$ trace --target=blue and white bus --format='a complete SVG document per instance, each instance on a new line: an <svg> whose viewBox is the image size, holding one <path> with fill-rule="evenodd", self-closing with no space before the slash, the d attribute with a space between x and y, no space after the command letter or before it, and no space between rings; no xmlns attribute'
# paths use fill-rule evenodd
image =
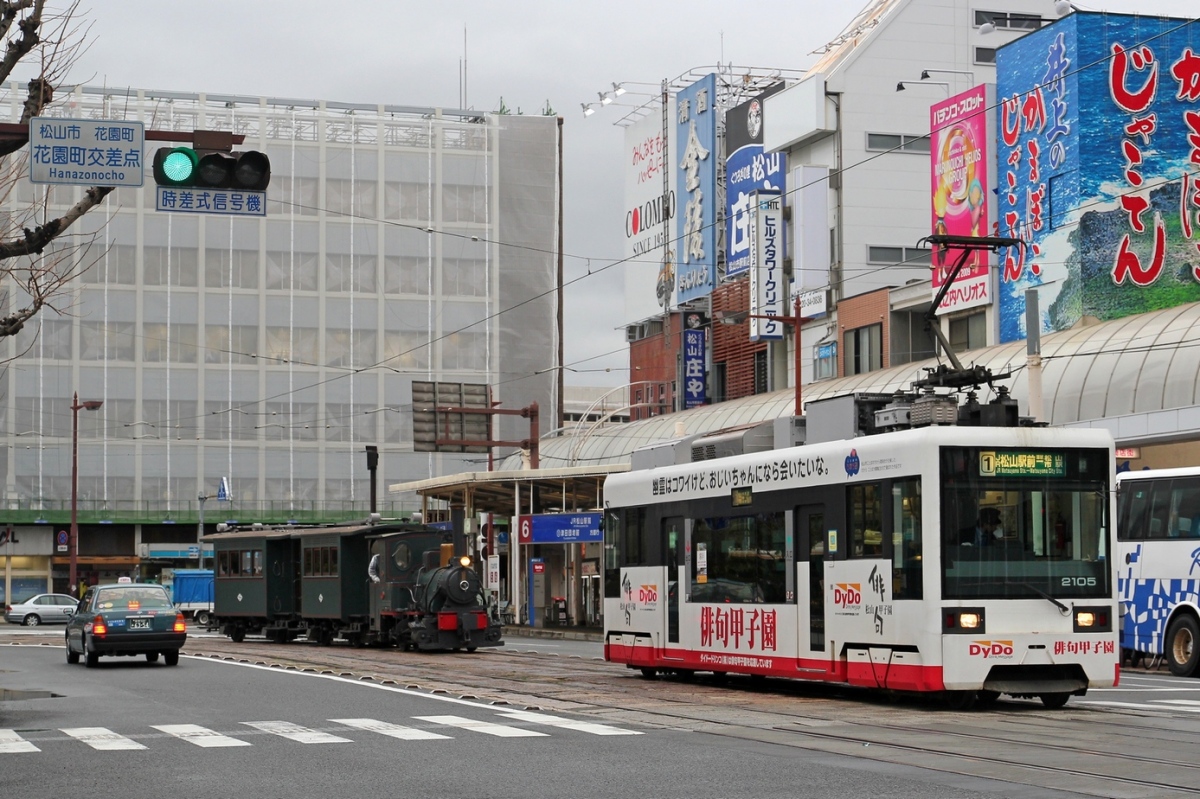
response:
<svg viewBox="0 0 1200 799"><path fill-rule="evenodd" d="M1200 542L1200 467L1125 472L1118 476L1118 583L1122 610L1121 649L1164 658L1173 674L1192 677L1200 663Z"/></svg>

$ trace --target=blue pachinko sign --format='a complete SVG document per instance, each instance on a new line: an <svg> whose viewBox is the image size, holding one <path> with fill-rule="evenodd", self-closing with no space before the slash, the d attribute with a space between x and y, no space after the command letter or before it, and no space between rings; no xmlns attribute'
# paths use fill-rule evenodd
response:
<svg viewBox="0 0 1200 799"><path fill-rule="evenodd" d="M1002 342L1026 337L1024 290L1038 287L1042 331L1066 330L1086 316L1107 320L1200 300L1200 185L1194 172L1200 160L1200 64L1190 20L1077 12L1000 48L997 53L997 154L999 234L1019 237L1026 245L1002 251L998 300Z"/></svg>
<svg viewBox="0 0 1200 799"><path fill-rule="evenodd" d="M681 303L711 294L715 283L717 254L716 205L717 142L716 138L717 120L715 75L710 74L676 94L677 143L678 155L672 157L677 168L677 234L679 238L676 261L676 302Z"/></svg>
<svg viewBox="0 0 1200 799"><path fill-rule="evenodd" d="M601 512L589 513L544 514L530 516L531 528L529 540L523 543L561 543L596 542L604 540L601 524Z"/></svg>
<svg viewBox="0 0 1200 799"><path fill-rule="evenodd" d="M706 403L706 331L702 329L684 329L683 334L684 400L685 408L692 408Z"/></svg>

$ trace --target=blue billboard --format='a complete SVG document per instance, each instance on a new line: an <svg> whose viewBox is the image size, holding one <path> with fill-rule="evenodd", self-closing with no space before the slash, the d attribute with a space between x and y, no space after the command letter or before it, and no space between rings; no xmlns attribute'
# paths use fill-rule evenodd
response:
<svg viewBox="0 0 1200 799"><path fill-rule="evenodd" d="M701 328L683 330L684 402L685 408L691 408L706 404L706 330Z"/></svg>
<svg viewBox="0 0 1200 799"><path fill-rule="evenodd" d="M726 165L726 258L725 277L730 278L747 272L750 267L752 247L750 235L751 217L751 195L757 190L776 190L786 199L786 155L781 153L764 153L762 144L765 121L763 112L766 97L785 87L781 82L752 99L732 108L725 113Z"/></svg>
<svg viewBox="0 0 1200 799"><path fill-rule="evenodd" d="M717 255L717 202L716 179L718 155L716 132L717 128L716 87L715 75L709 74L676 94L677 143L678 155L673 159L677 168L677 208L676 303L682 303L711 294L715 284Z"/></svg>
<svg viewBox="0 0 1200 799"><path fill-rule="evenodd" d="M998 299L1001 342L1025 338L1025 289L1038 287L1042 332L1067 329L1086 317L1108 320L1200 300L1200 192L1195 170L1200 159L1200 55L1193 50L1194 28L1188 20L1100 13L1077 12L1000 48L997 53L997 197L999 234L1019 237L1025 245L1001 251Z"/></svg>

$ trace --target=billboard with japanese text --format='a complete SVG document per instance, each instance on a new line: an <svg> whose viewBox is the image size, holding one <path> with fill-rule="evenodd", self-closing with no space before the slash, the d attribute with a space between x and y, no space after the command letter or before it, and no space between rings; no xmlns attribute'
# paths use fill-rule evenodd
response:
<svg viewBox="0 0 1200 799"><path fill-rule="evenodd" d="M997 50L998 232L1019 237L1025 244L1002 251L998 304L1002 342L1026 337L1024 290L1038 286L1042 331L1063 330L1086 317L1107 320L1200 300L1200 193L1195 174L1200 155L1200 56L1194 45L1194 26L1188 20L1077 12Z"/></svg>
<svg viewBox="0 0 1200 799"><path fill-rule="evenodd" d="M726 227L726 258L725 277L729 278L746 273L750 266L752 244L750 239L751 195L755 190L774 190L786 197L787 158L785 153L763 153L764 112L765 98L783 88L785 84L781 83L762 92L759 96L731 108L725 113L726 167L726 196L725 205Z"/></svg>
<svg viewBox="0 0 1200 799"><path fill-rule="evenodd" d="M674 172L666 159L675 160L675 126L673 117L667 116L667 135L664 139L664 120L661 108L652 107L642 119L625 128L623 162L625 192L623 221L626 302L625 321L634 322L662 313L667 300L667 285L661 274L666 253L674 250L676 199Z"/></svg>
<svg viewBox="0 0 1200 799"><path fill-rule="evenodd" d="M930 106L932 233L980 237L991 233L989 213L992 206L990 189L988 132L993 92L984 84ZM937 310L938 314L976 307L990 302L989 251L980 249L971 252ZM935 248L932 255L932 289L935 297L941 289L953 268L962 256L962 250Z"/></svg>
<svg viewBox="0 0 1200 799"><path fill-rule="evenodd" d="M687 328L683 330L684 403L685 409L707 404L706 382L706 330L702 328Z"/></svg>
<svg viewBox="0 0 1200 799"><path fill-rule="evenodd" d="M716 132L717 128L716 89L715 75L709 74L676 94L676 132L678 148L672 162L677 171L676 188L678 211L676 215L678 244L676 256L676 302L681 303L711 294L715 284L717 255L717 165L719 154Z"/></svg>
<svg viewBox="0 0 1200 799"><path fill-rule="evenodd" d="M784 339L784 323L776 318L763 318L787 316L786 302L788 295L783 267L783 203L781 194L776 191L756 191L751 194L750 240L752 257L749 266L751 283L750 300L749 339L753 341Z"/></svg>

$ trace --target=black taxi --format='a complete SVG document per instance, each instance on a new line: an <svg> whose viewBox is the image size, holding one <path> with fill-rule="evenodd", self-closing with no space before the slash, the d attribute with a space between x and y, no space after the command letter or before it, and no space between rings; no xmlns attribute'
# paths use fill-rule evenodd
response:
<svg viewBox="0 0 1200 799"><path fill-rule="evenodd" d="M178 665L180 650L187 639L184 615L175 609L167 592L161 585L134 583L127 577L116 584L99 585L88 588L66 628L66 658L68 663L78 663L82 655L88 667L96 666L101 656L144 656L148 662L156 662L161 655L168 666Z"/></svg>

